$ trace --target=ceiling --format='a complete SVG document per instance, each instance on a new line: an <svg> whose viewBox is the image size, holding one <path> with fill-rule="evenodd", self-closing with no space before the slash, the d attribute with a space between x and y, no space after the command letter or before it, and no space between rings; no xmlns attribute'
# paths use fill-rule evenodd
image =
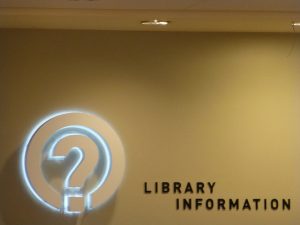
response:
<svg viewBox="0 0 300 225"><path fill-rule="evenodd" d="M196 10L205 11L209 10L216 11L231 10L246 11L296 11L300 12L300 0L224 0L150 0L152 1L146 0L0 0L0 6L3 7L49 8L82 8L91 9L132 10Z"/></svg>
<svg viewBox="0 0 300 225"><path fill-rule="evenodd" d="M83 29L106 30L148 30L153 31L157 30L166 31L209 31L232 32L293 32L291 23L300 21L300 0L187 0L78 0L0 0L0 28L29 28L52 29ZM144 26L139 23L143 20L150 20L153 19L158 19L171 21L170 25L164 27ZM296 27L296 33L300 28Z"/></svg>

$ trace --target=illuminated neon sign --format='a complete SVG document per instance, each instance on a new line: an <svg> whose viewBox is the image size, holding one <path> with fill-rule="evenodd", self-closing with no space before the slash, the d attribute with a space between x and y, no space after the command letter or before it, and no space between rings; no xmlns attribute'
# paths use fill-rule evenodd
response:
<svg viewBox="0 0 300 225"><path fill-rule="evenodd" d="M96 208L106 202L114 195L122 180L125 169L125 157L123 147L121 141L116 133L110 125L104 120L93 114L77 111L66 111L53 114L40 121L31 131L27 137L21 153L21 173L26 186L31 194L38 202L55 211L61 212L72 215Z"/></svg>

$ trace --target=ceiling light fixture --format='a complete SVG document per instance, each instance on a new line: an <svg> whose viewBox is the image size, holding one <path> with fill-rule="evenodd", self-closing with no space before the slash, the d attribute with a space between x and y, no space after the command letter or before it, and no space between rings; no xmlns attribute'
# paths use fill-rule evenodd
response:
<svg viewBox="0 0 300 225"><path fill-rule="evenodd" d="M295 26L300 26L300 22L293 22L292 25Z"/></svg>
<svg viewBox="0 0 300 225"><path fill-rule="evenodd" d="M171 22L169 21L164 21L155 19L153 20L141 21L141 24L144 25L160 26L165 26L169 24Z"/></svg>

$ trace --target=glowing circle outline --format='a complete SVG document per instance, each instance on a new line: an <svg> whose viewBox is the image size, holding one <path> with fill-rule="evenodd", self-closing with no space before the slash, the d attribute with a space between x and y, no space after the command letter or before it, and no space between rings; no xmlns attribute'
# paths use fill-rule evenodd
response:
<svg viewBox="0 0 300 225"><path fill-rule="evenodd" d="M57 212L60 212L61 208L58 208L50 204L41 197L39 195L35 190L31 183L26 170L26 155L28 148L29 145L33 137L44 124L56 117L72 113L81 113L95 116L100 119L105 121L107 123L104 119L93 113L88 112L80 110L63 110L65 111L61 111L53 113L45 117L35 124L26 137L21 149L20 166L21 173L24 183L25 181L25 186L29 192L33 195L34 199L40 203L45 207ZM90 191L88 192L87 197L87 201L90 202L90 198L91 194L97 191L101 186L101 185L102 184L98 185ZM71 215L76 214L81 212L71 212L65 211L64 213ZM108 174L106 173L105 177L102 183L107 179ZM111 165L112 164L112 160L110 157L110 161L109 164ZM125 172L125 168L124 167L123 175L123 177ZM89 208L89 210L95 209L93 208ZM88 203L89 207L92 204ZM111 127L110 125L111 129L114 129Z"/></svg>

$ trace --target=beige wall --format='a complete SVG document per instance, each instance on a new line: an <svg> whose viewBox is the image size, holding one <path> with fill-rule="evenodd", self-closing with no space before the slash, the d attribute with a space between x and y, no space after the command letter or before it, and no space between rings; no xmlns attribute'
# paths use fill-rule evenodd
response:
<svg viewBox="0 0 300 225"><path fill-rule="evenodd" d="M87 215L83 224L97 225L101 224L120 225L199 225L298 225L300 218L300 132L299 70L300 48L299 35L275 34L256 34L125 32L72 31L0 30L0 163L1 193L0 206L1 224L13 225L62 224L74 224L75 219L58 216L39 206L28 196L20 180L18 169L18 151L26 134L35 122L51 112L63 109L78 108L95 112L103 116L115 127L124 143L127 159L126 177L115 200L101 210L97 210ZM292 198L292 208L290 212L255 211L247 212L208 212L204 210L185 212L175 210L175 195L143 195L143 181L176 181L217 181L214 197L263 198ZM203 194L202 198L211 197Z"/></svg>

